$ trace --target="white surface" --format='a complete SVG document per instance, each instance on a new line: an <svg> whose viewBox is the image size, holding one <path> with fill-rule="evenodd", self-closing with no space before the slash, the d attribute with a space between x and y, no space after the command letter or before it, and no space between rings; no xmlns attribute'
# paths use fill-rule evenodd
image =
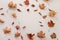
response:
<svg viewBox="0 0 60 40"><path fill-rule="evenodd" d="M38 1L37 3L35 0L30 0L30 5L33 4L37 5L36 6L35 8L30 7L32 6L26 7L24 4L23 7L19 6L19 2L20 3L25 4L23 2L25 1L23 0L0 0L0 7L1 7L5 8L1 11L0 12L1 13L5 13L5 15L3 16L0 15L0 18L2 18L6 21L5 22L4 24L0 24L0 40L7 40L9 38L12 40L21 40L21 38L15 38L14 36L15 32L17 32L16 28L15 30L15 25L20 25L21 29L23 27L21 26L26 26L26 29L22 30L24 29L19 30L20 33L21 31L22 36L23 34L24 40L30 40L28 39L26 34L29 33L33 33L38 34L36 33L42 30L46 33L46 38L42 40L53 40L50 38L50 34L54 33L53 32L57 34L57 38L60 40L60 0L51 0L51 1L47 3L42 1L43 0L39 0L39 2L38 4ZM48 12L49 12L48 9L49 8L56 11L57 13L55 17L55 18L52 19L55 23L55 27L53 28L49 28L47 25L47 23L51 18L48 16L47 19L43 20L45 19L41 19L43 18L37 13L40 12L44 15L48 15ZM23 11L21 12L19 12L15 10L13 10L8 8L8 3L11 1L12 1L16 3L17 3L17 8L19 8ZM3 28L6 27L6 26L11 28L12 31L11 34L9 34L5 35L3 32ZM39 5L39 3L41 3L44 3L47 7L46 6L45 10L43 10L39 9L38 5ZM15 11L17 15L17 19L14 19L11 15L11 13L14 13ZM44 25L45 26L41 28L39 23L37 22L42 21ZM34 40L40 40L37 36L36 34L34 37ZM13 25L12 27L11 22L13 22L14 20L15 24L14 27ZM40 10L37 12L32 11L35 9L38 9ZM30 12L27 12L26 9L29 8L30 10ZM50 30L49 32L47 31ZM8 9L8 13L7 11ZM55 38L54 40L56 40Z"/></svg>

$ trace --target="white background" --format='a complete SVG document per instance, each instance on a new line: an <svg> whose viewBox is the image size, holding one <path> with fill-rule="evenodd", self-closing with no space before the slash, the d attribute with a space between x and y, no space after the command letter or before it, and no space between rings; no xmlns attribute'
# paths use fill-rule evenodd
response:
<svg viewBox="0 0 60 40"><path fill-rule="evenodd" d="M26 25L26 29L23 29L17 30L22 33L20 34L23 35L24 39L25 40L30 40L28 39L26 34L29 33L35 33L34 40L40 40L37 36L36 34L40 31L42 30L42 31L46 33L46 38L42 40L51 40L53 39L51 39L50 36L53 32L57 34L57 38L60 40L60 0L51 0L48 2L47 3L42 0L39 0L39 2L37 2L34 0L30 0L30 5L28 7L25 5L24 4L24 0L4 0L0 0L0 7L5 8L2 10L0 10L0 14L2 13L6 14L3 16L0 15L0 19L1 18L2 18L6 21L5 22L4 24L0 24L0 40L7 40L9 38L12 40L21 40L20 36L19 38L15 38L14 35L17 31L16 29L15 28L16 25L20 25L21 29L24 25L25 27ZM44 19L38 14L39 11L40 13L41 11L42 15L48 15L49 12L48 8L49 9L51 9L56 11L56 16L54 18L50 18L49 16L46 17L48 18ZM17 8L19 8L23 11L21 12L19 12L15 9L9 9L8 7L8 3L11 1L12 1L17 4ZM51 28L48 27L47 23L50 19L54 21L55 23L55 27ZM5 28L6 27L10 27L11 29L11 33L6 35L3 33L3 28ZM38 5L39 7L39 4L42 4L43 2L46 6L47 7L43 10L39 9ZM15 19L10 15L15 12L17 15L17 19ZM43 21L42 22L44 26L45 27L40 27L39 21ZM31 4L35 4L35 8L33 8L32 9ZM21 3L24 5L22 7L18 5ZM26 9L29 8L30 10L30 12L27 12ZM15 24L12 26L11 24L14 20ZM34 12L34 9L38 9L38 11L36 12ZM57 40L58 39L54 39L53 40Z"/></svg>

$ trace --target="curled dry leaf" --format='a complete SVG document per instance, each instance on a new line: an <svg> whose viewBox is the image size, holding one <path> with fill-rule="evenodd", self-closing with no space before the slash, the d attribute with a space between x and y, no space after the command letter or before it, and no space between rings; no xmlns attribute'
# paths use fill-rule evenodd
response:
<svg viewBox="0 0 60 40"><path fill-rule="evenodd" d="M35 5L33 4L30 6L35 7Z"/></svg>
<svg viewBox="0 0 60 40"><path fill-rule="evenodd" d="M11 1L11 2L8 3L8 7L11 8L16 8L17 5Z"/></svg>
<svg viewBox="0 0 60 40"><path fill-rule="evenodd" d="M12 26L14 23L15 22L12 22Z"/></svg>
<svg viewBox="0 0 60 40"><path fill-rule="evenodd" d="M16 18L16 16L17 18L16 13L14 13L12 14L13 18Z"/></svg>
<svg viewBox="0 0 60 40"><path fill-rule="evenodd" d="M29 0L26 0L24 1L25 5L29 5Z"/></svg>
<svg viewBox="0 0 60 40"><path fill-rule="evenodd" d="M23 26L23 29L27 28L25 27L27 26Z"/></svg>
<svg viewBox="0 0 60 40"><path fill-rule="evenodd" d="M43 19L46 19L47 15L45 15L44 14Z"/></svg>
<svg viewBox="0 0 60 40"><path fill-rule="evenodd" d="M19 12L21 12L21 10L19 9L16 10Z"/></svg>
<svg viewBox="0 0 60 40"><path fill-rule="evenodd" d="M51 19L48 23L49 28L50 27L54 27L55 24Z"/></svg>
<svg viewBox="0 0 60 40"><path fill-rule="evenodd" d="M4 23L4 20L0 18L0 23Z"/></svg>
<svg viewBox="0 0 60 40"><path fill-rule="evenodd" d="M45 9L45 5L43 4L39 4L39 8L41 9Z"/></svg>
<svg viewBox="0 0 60 40"><path fill-rule="evenodd" d="M11 28L5 27L7 28L4 28L3 32L4 30L4 34L7 34L11 32Z"/></svg>
<svg viewBox="0 0 60 40"><path fill-rule="evenodd" d="M20 36L20 33L18 32L16 32L15 35L16 38Z"/></svg>
<svg viewBox="0 0 60 40"><path fill-rule="evenodd" d="M27 9L27 13L28 12L31 10Z"/></svg>
<svg viewBox="0 0 60 40"><path fill-rule="evenodd" d="M49 16L52 17L54 17L56 14L56 12L52 10L52 11L49 12Z"/></svg>
<svg viewBox="0 0 60 40"><path fill-rule="evenodd" d="M36 34L30 34L32 33L28 34L27 35L30 40L33 40L33 36Z"/></svg>
<svg viewBox="0 0 60 40"><path fill-rule="evenodd" d="M56 34L54 33L49 36L53 39L56 38Z"/></svg>
<svg viewBox="0 0 60 40"><path fill-rule="evenodd" d="M42 32L44 31L41 31L37 33L37 36L40 38L45 38L45 33Z"/></svg>
<svg viewBox="0 0 60 40"><path fill-rule="evenodd" d="M16 25L16 29L19 30L20 28L20 26L18 25Z"/></svg>

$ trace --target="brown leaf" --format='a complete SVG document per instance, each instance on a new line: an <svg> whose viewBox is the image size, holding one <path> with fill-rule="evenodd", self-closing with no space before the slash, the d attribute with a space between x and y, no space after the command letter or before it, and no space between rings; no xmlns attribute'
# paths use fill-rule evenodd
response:
<svg viewBox="0 0 60 40"><path fill-rule="evenodd" d="M16 38L20 36L20 33L18 32L16 32L15 35Z"/></svg>
<svg viewBox="0 0 60 40"><path fill-rule="evenodd" d="M15 26L18 31L20 28L20 27L21 26L17 25Z"/></svg>
<svg viewBox="0 0 60 40"><path fill-rule="evenodd" d="M23 29L27 28L25 27L27 26L23 26Z"/></svg>
<svg viewBox="0 0 60 40"><path fill-rule="evenodd" d="M33 4L30 6L35 7L35 5Z"/></svg>
<svg viewBox="0 0 60 40"><path fill-rule="evenodd" d="M55 24L51 19L48 23L49 28L50 27L54 27Z"/></svg>
<svg viewBox="0 0 60 40"><path fill-rule="evenodd" d="M0 8L0 10L3 10L3 8Z"/></svg>
<svg viewBox="0 0 60 40"><path fill-rule="evenodd" d="M39 15L41 15L42 17L42 15L39 11Z"/></svg>
<svg viewBox="0 0 60 40"><path fill-rule="evenodd" d="M0 23L4 23L4 20L0 18Z"/></svg>
<svg viewBox="0 0 60 40"><path fill-rule="evenodd" d="M53 39L56 38L56 34L54 33L49 36Z"/></svg>
<svg viewBox="0 0 60 40"><path fill-rule="evenodd" d="M49 16L52 17L54 17L56 14L56 12L52 10L52 11L49 12Z"/></svg>
<svg viewBox="0 0 60 40"><path fill-rule="evenodd" d="M21 12L21 10L19 9L16 10L19 12Z"/></svg>
<svg viewBox="0 0 60 40"><path fill-rule="evenodd" d="M41 9L45 9L45 5L43 4L39 4L39 8Z"/></svg>
<svg viewBox="0 0 60 40"><path fill-rule="evenodd" d="M30 34L32 33L28 34L27 35L30 40L33 40L33 36L36 34Z"/></svg>
<svg viewBox="0 0 60 40"><path fill-rule="evenodd" d="M15 22L12 22L12 26L14 23Z"/></svg>
<svg viewBox="0 0 60 40"><path fill-rule="evenodd" d="M4 15L4 13L1 13L1 15Z"/></svg>
<svg viewBox="0 0 60 40"><path fill-rule="evenodd" d="M35 12L39 10L37 10L37 9L33 11Z"/></svg>
<svg viewBox="0 0 60 40"><path fill-rule="evenodd" d="M16 13L14 13L12 14L13 18L16 18L16 16L17 18Z"/></svg>
<svg viewBox="0 0 60 40"><path fill-rule="evenodd" d="M21 34L21 39L24 40L22 35Z"/></svg>
<svg viewBox="0 0 60 40"><path fill-rule="evenodd" d="M11 2L8 3L8 7L11 8L16 8L17 5L11 1Z"/></svg>
<svg viewBox="0 0 60 40"><path fill-rule="evenodd" d="M47 15L45 15L44 14L43 19L46 19Z"/></svg>
<svg viewBox="0 0 60 40"><path fill-rule="evenodd" d="M40 38L45 38L45 33L42 32L44 31L41 31L37 33L37 36Z"/></svg>
<svg viewBox="0 0 60 40"><path fill-rule="evenodd" d="M28 12L31 10L27 9Z"/></svg>
<svg viewBox="0 0 60 40"><path fill-rule="evenodd" d="M43 27L42 23L40 26Z"/></svg>
<svg viewBox="0 0 60 40"><path fill-rule="evenodd" d="M3 32L4 30L4 34L7 34L11 32L11 28L5 27L7 28L4 28Z"/></svg>
<svg viewBox="0 0 60 40"><path fill-rule="evenodd" d="M24 1L25 5L29 5L29 0L26 0Z"/></svg>
<svg viewBox="0 0 60 40"><path fill-rule="evenodd" d="M24 5L20 4L18 5L22 6Z"/></svg>

